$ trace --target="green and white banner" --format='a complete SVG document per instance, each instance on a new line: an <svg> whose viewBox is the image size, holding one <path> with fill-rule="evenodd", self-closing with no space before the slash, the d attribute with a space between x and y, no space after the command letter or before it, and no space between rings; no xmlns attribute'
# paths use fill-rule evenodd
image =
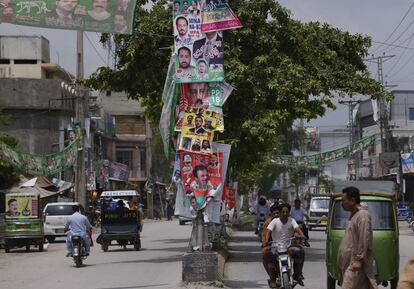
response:
<svg viewBox="0 0 414 289"><path fill-rule="evenodd" d="M134 13L136 4L136 0L42 0L0 0L1 23L10 23L20 25L48 28L72 30L78 30L126 34L131 34L134 20Z"/></svg>
<svg viewBox="0 0 414 289"><path fill-rule="evenodd" d="M54 154L44 155L38 155L25 153L15 150L3 142L0 142L0 158L8 161L17 167L21 172L37 176L49 176L60 172L74 165L77 159L79 139L75 139L62 151Z"/></svg>
<svg viewBox="0 0 414 289"><path fill-rule="evenodd" d="M375 146L375 136L371 136L362 139L350 145L344 147L329 151L317 154L301 156L284 155L280 155L273 158L273 159L277 164L289 167L292 166L304 165L305 166L317 166L324 163L338 160L346 158L360 152L364 151L370 147Z"/></svg>

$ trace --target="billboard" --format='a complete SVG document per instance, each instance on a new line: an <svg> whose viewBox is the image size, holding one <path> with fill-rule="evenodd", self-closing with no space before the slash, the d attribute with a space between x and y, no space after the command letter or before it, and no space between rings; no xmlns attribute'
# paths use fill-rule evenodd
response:
<svg viewBox="0 0 414 289"><path fill-rule="evenodd" d="M6 205L5 212L6 218L37 218L39 213L38 210L39 205L38 202L38 195L35 193L6 193Z"/></svg>

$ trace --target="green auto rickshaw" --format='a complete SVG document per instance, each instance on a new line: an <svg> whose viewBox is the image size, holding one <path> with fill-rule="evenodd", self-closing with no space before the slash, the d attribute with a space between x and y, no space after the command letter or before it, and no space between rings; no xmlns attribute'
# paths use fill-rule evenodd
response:
<svg viewBox="0 0 414 289"><path fill-rule="evenodd" d="M331 198L327 229L326 252L327 284L327 289L334 289L339 278L339 269L337 263L337 255L341 241L344 235L345 226L350 216L350 212L345 211L341 205L342 189L349 186L357 187L360 191L361 195L361 205L368 208L372 219L373 237L373 252L375 275L378 284L385 286L390 283L392 289L396 289L398 281L399 271L399 237L398 224L396 212L394 182L388 181L339 181L334 184L335 190Z"/></svg>
<svg viewBox="0 0 414 289"><path fill-rule="evenodd" d="M1 234L3 238L4 246L6 253L9 253L11 248L20 247L25 247L28 252L31 245L36 246L41 253L43 251L44 237L42 215L40 208L40 197L38 193L9 192L5 194L5 203L4 226L3 225Z"/></svg>

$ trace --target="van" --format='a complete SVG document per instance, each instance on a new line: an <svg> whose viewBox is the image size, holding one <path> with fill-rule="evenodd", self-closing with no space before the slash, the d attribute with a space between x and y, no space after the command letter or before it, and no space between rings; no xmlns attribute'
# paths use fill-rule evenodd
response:
<svg viewBox="0 0 414 289"><path fill-rule="evenodd" d="M74 212L72 208L73 205L79 205L81 213L84 213L84 210L82 206L80 206L78 202L58 202L56 203L48 203L45 207L43 211L44 225L44 233L45 237L48 241L50 243L54 241L56 237L66 237L66 233L64 231L64 227L67 220L69 216L71 216Z"/></svg>
<svg viewBox="0 0 414 289"><path fill-rule="evenodd" d="M328 196L315 196L311 198L309 210L308 214L309 218L308 225L309 230L311 230L316 227L326 227L327 223L327 219L329 211L329 207L330 197Z"/></svg>

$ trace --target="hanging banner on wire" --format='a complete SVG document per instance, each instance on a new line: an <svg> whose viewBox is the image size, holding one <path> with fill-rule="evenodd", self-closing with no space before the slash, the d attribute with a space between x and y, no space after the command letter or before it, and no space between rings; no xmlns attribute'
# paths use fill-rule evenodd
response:
<svg viewBox="0 0 414 289"><path fill-rule="evenodd" d="M216 31L205 34L201 34L201 16L198 2L194 0L174 0L173 27L174 39L176 58L176 69L177 83L206 82L220 82L224 81L223 61L223 40L222 33Z"/></svg>
<svg viewBox="0 0 414 289"><path fill-rule="evenodd" d="M233 29L242 27L241 23L236 15L230 7L227 1L221 0L201 0L202 18L201 30L203 33L222 30Z"/></svg>
<svg viewBox="0 0 414 289"><path fill-rule="evenodd" d="M124 34L131 34L133 26L136 0L70 0L72 1L63 0L1 0L0 3L1 22L19 25L31 26L56 29L77 30Z"/></svg>
<svg viewBox="0 0 414 289"><path fill-rule="evenodd" d="M362 139L352 144L345 147L330 151L325 152L318 154L303 156L297 156L285 155L277 156L273 159L277 164L285 166L295 166L299 165L310 166L317 166L326 162L329 162L347 158L357 153L363 152L365 150L375 145L375 136L371 136Z"/></svg>
<svg viewBox="0 0 414 289"><path fill-rule="evenodd" d="M17 167L21 172L37 176L41 175L46 176L58 173L74 165L77 158L79 139L76 139L68 145L63 151L54 154L46 155L37 155L20 152L15 150L3 142L0 142L0 158L8 161Z"/></svg>

